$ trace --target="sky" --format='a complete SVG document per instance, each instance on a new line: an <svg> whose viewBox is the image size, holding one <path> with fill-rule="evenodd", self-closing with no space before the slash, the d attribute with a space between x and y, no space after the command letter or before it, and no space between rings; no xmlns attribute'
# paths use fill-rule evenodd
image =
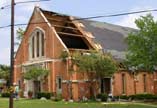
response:
<svg viewBox="0 0 157 108"><path fill-rule="evenodd" d="M156 4L157 4L157 0L50 0L52 1L36 3L23 4L19 4L15 5L15 24L24 23L28 23L34 8L34 6L38 6L43 9L52 11L69 15L76 16L84 18L84 17L88 17L102 15L116 14L120 13L136 11L144 10L149 9L157 9ZM9 65L10 63L10 27L6 28L0 29L0 64L4 64ZM134 23L135 19L139 18L141 15L145 15L149 13L143 13L141 14L127 15L125 16L105 18L91 19L93 20L110 23L128 27L135 28L137 27ZM8 25L10 25L10 16L11 18L10 11L10 7L8 7L4 9L0 9L0 27ZM9 5L11 0L0 0L0 7L4 6ZM152 15L153 15L156 20L157 18L157 12L153 12ZM15 27L15 37L16 35L16 29L20 27L24 28L27 26L17 26L19 27ZM15 2L27 1L31 1L29 0L15 0Z"/></svg>

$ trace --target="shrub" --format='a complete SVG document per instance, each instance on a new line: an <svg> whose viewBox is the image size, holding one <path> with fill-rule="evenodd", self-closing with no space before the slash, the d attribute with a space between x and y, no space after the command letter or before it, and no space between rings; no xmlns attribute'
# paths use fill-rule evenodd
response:
<svg viewBox="0 0 157 108"><path fill-rule="evenodd" d="M54 98L56 99L52 100L57 102L62 100L56 97Z"/></svg>
<svg viewBox="0 0 157 108"><path fill-rule="evenodd" d="M96 101L95 97L93 96L91 96L90 99L90 101Z"/></svg>
<svg viewBox="0 0 157 108"><path fill-rule="evenodd" d="M22 99L24 97L24 93L21 89L19 92L19 95Z"/></svg>
<svg viewBox="0 0 157 108"><path fill-rule="evenodd" d="M149 94L138 94L129 96L131 99L136 100L140 100L151 99L155 99L157 97L155 95Z"/></svg>
<svg viewBox="0 0 157 108"><path fill-rule="evenodd" d="M29 90L28 93L28 97L31 98L32 98L33 94L33 91Z"/></svg>
<svg viewBox="0 0 157 108"><path fill-rule="evenodd" d="M60 101L62 100L62 94L57 94L56 96L52 98L52 101L57 101L55 102Z"/></svg>
<svg viewBox="0 0 157 108"><path fill-rule="evenodd" d="M47 92L40 92L38 93L37 94L37 98L39 99L43 97L47 98L45 99L50 99L51 97L52 95L53 97L53 93Z"/></svg>
<svg viewBox="0 0 157 108"><path fill-rule="evenodd" d="M136 100L157 100L157 95L149 94L135 94L137 95L133 95L127 96L126 95L116 96L113 98L117 99L121 98L119 99L124 99L129 100L127 99Z"/></svg>
<svg viewBox="0 0 157 108"><path fill-rule="evenodd" d="M1 94L1 97L10 97L10 93L9 92L5 92Z"/></svg>
<svg viewBox="0 0 157 108"><path fill-rule="evenodd" d="M123 99L129 100L128 99L130 98L128 97L130 96L122 95L118 98Z"/></svg>
<svg viewBox="0 0 157 108"><path fill-rule="evenodd" d="M101 101L107 101L108 95L104 93L100 94L99 95L98 93L97 98L101 99Z"/></svg>
<svg viewBox="0 0 157 108"><path fill-rule="evenodd" d="M114 96L114 98L118 100L119 99L123 99L127 100L131 97L126 95L122 95L120 96Z"/></svg>
<svg viewBox="0 0 157 108"><path fill-rule="evenodd" d="M102 94L101 99L101 101L107 101L108 95L106 94Z"/></svg>
<svg viewBox="0 0 157 108"><path fill-rule="evenodd" d="M153 98L155 100L157 100L157 95L154 95Z"/></svg>
<svg viewBox="0 0 157 108"><path fill-rule="evenodd" d="M99 99L101 99L102 94L98 94L96 97Z"/></svg>

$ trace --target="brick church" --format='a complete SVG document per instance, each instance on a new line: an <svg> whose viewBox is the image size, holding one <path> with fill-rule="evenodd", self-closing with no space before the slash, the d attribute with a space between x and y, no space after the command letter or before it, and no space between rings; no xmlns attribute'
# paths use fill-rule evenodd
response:
<svg viewBox="0 0 157 108"><path fill-rule="evenodd" d="M90 81L79 73L75 72L71 75L69 72L69 64L70 58L68 58L66 63L62 60L60 56L63 51L70 53L78 51L82 53L86 53L92 50L98 50L111 53L115 60L119 61L119 62L125 59L125 50L127 49L127 45L124 41L129 32L133 31L133 29L129 28L97 21L87 20L75 20L74 21L75 17L66 15L44 10L36 6L30 19L23 38L21 43L17 51L15 58L14 82L17 83L24 92L24 94L27 98L27 92L30 90L34 92L36 91L41 92L52 92L55 94L61 94L64 99L70 99L69 88L69 80L71 81L72 93L72 98L77 101L84 96L88 98L91 96L91 91L89 85L90 85ZM121 68L111 77L106 77L101 81L100 88L96 93L110 93L114 96L123 95L129 95L146 93L157 94L157 72L151 73L145 72L141 72L137 74L134 74L122 68ZM47 77L43 80L40 79L36 82L29 80L24 79L23 74L33 67L41 67L50 71Z"/></svg>

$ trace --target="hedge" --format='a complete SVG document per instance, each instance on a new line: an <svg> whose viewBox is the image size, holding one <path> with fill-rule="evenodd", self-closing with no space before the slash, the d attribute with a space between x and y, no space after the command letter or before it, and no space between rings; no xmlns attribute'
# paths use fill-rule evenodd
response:
<svg viewBox="0 0 157 108"><path fill-rule="evenodd" d="M129 100L127 99L136 100L157 100L157 95L149 94L135 94L137 95L132 95L128 96L124 95L119 96L115 96L116 99L120 99L118 98L123 99Z"/></svg>
<svg viewBox="0 0 157 108"><path fill-rule="evenodd" d="M101 101L107 101L108 95L104 93L100 93L102 94L98 94L97 97L99 99L101 99Z"/></svg>
<svg viewBox="0 0 157 108"><path fill-rule="evenodd" d="M47 92L40 92L38 93L37 94L37 98L39 99L43 97L47 98L45 99L50 99L53 95L53 93Z"/></svg>
<svg viewBox="0 0 157 108"><path fill-rule="evenodd" d="M155 100L153 99L157 99L157 95L149 94L138 94L129 96L132 100L140 100L151 99Z"/></svg>
<svg viewBox="0 0 157 108"><path fill-rule="evenodd" d="M1 97L10 97L10 93L6 92L2 92L4 93L1 93Z"/></svg>

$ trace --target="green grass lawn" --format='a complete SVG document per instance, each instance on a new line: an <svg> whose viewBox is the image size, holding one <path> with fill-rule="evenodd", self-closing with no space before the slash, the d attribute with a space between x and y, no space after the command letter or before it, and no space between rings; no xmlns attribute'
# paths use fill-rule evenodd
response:
<svg viewBox="0 0 157 108"><path fill-rule="evenodd" d="M157 108L157 105L146 104L136 103L112 103L108 104L105 106L104 104L100 103L91 102L85 103L77 103L61 102L54 102L49 100L43 101L45 100L33 100L21 99L17 101L15 99L14 104L14 108ZM6 98L0 98L0 108L8 108L9 105L8 104L9 100Z"/></svg>

